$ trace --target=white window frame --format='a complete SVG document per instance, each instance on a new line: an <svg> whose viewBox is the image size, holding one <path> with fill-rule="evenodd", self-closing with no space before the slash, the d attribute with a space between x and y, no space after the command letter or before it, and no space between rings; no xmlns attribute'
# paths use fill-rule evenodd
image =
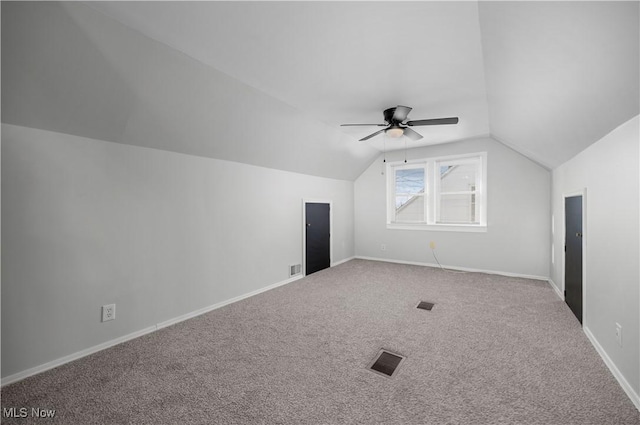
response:
<svg viewBox="0 0 640 425"><path fill-rule="evenodd" d="M402 230L426 230L472 232L487 232L487 152L482 152L468 154L445 156L404 161L390 162L386 164L387 202L387 228ZM478 223L438 223L438 208L440 201L440 184L439 165L447 163L461 164L466 163L478 163L478 172L475 191L476 197L476 214L478 218ZM396 222L395 215L395 170L413 168L417 168L421 166L425 168L425 188L423 197L425 204L425 220L416 222Z"/></svg>

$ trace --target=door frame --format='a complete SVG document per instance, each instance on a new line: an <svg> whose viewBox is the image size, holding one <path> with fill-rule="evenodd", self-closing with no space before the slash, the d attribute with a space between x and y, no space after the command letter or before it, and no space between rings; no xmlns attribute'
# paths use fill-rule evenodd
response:
<svg viewBox="0 0 640 425"><path fill-rule="evenodd" d="M329 245L330 249L329 258L330 267L332 267L333 251L333 245L332 241L333 235L333 213L332 200L323 199L303 198L302 201L302 275L306 277L306 204L311 203L329 204Z"/></svg>
<svg viewBox="0 0 640 425"><path fill-rule="evenodd" d="M566 245L566 198L581 196L582 198L582 283L582 326L583 328L587 327L587 269L586 265L587 261L587 240L588 236L587 229L587 216L586 212L587 192L587 187L581 190L573 192L564 193L562 199L562 239L563 243L562 258L562 287L563 299L566 289L566 251L564 248Z"/></svg>

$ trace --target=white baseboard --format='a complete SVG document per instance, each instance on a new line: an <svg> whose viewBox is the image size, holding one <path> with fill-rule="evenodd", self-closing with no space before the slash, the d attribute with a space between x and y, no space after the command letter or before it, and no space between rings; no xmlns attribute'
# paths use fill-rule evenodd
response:
<svg viewBox="0 0 640 425"><path fill-rule="evenodd" d="M605 363L624 391L634 404L636 409L640 410L640 396L636 393L608 355L604 349L597 340L587 326L583 326L583 330L585 334Z"/></svg>
<svg viewBox="0 0 640 425"><path fill-rule="evenodd" d="M462 267L454 266L442 265L443 268L452 270L470 272L474 272L492 274L505 276L547 281L550 278L543 276L529 275L509 272L497 271ZM356 259L396 263L401 264L424 266L429 267L440 268L440 265L432 263L419 262L399 260L364 256L355 256Z"/></svg>
<svg viewBox="0 0 640 425"><path fill-rule="evenodd" d="M116 345L158 330L156 326L151 326L140 330L117 338L88 348L29 369L13 374L1 379L1 386L7 385L46 371L70 362Z"/></svg>
<svg viewBox="0 0 640 425"><path fill-rule="evenodd" d="M157 329L161 329L172 325L192 318L206 313L225 306L262 293L275 288L298 280L302 278L302 275L298 275L288 279L256 290L206 307L197 310L157 324Z"/></svg>
<svg viewBox="0 0 640 425"><path fill-rule="evenodd" d="M555 283L550 277L548 280L548 281L553 290L555 291L559 298L563 301L565 301L564 295L557 285Z"/></svg>
<svg viewBox="0 0 640 425"><path fill-rule="evenodd" d="M172 325L192 318L225 306L287 284L293 282L304 277L300 275L288 279L259 289L197 310L157 324L108 341L46 363L8 376L0 380L0 386L5 386L62 365L116 345Z"/></svg>
<svg viewBox="0 0 640 425"><path fill-rule="evenodd" d="M331 264L331 267L335 267L336 266L347 262L356 258L355 256L351 256L351 257L335 262Z"/></svg>

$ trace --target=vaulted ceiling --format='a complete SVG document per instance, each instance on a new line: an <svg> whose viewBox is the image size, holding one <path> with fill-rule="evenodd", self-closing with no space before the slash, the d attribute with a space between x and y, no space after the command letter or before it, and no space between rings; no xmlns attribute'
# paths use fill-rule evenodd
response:
<svg viewBox="0 0 640 425"><path fill-rule="evenodd" d="M639 2L482 2L176 2L2 3L2 122L95 138L341 179L355 179L383 149L404 149L405 143L378 137L362 143L358 139L375 131L375 127L340 128L341 123L382 122L382 110L399 104L413 107L410 119L458 116L461 120L457 126L415 127L425 139L406 143L408 147L450 142L489 135L549 168L557 166L640 112Z"/></svg>

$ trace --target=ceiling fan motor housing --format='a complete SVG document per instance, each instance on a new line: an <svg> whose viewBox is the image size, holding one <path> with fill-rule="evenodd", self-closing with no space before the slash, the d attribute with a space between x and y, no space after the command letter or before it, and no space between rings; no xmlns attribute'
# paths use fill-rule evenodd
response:
<svg viewBox="0 0 640 425"><path fill-rule="evenodd" d="M393 119L396 109L396 107L392 107L387 109L383 111L385 121L390 124L398 124L401 123Z"/></svg>

